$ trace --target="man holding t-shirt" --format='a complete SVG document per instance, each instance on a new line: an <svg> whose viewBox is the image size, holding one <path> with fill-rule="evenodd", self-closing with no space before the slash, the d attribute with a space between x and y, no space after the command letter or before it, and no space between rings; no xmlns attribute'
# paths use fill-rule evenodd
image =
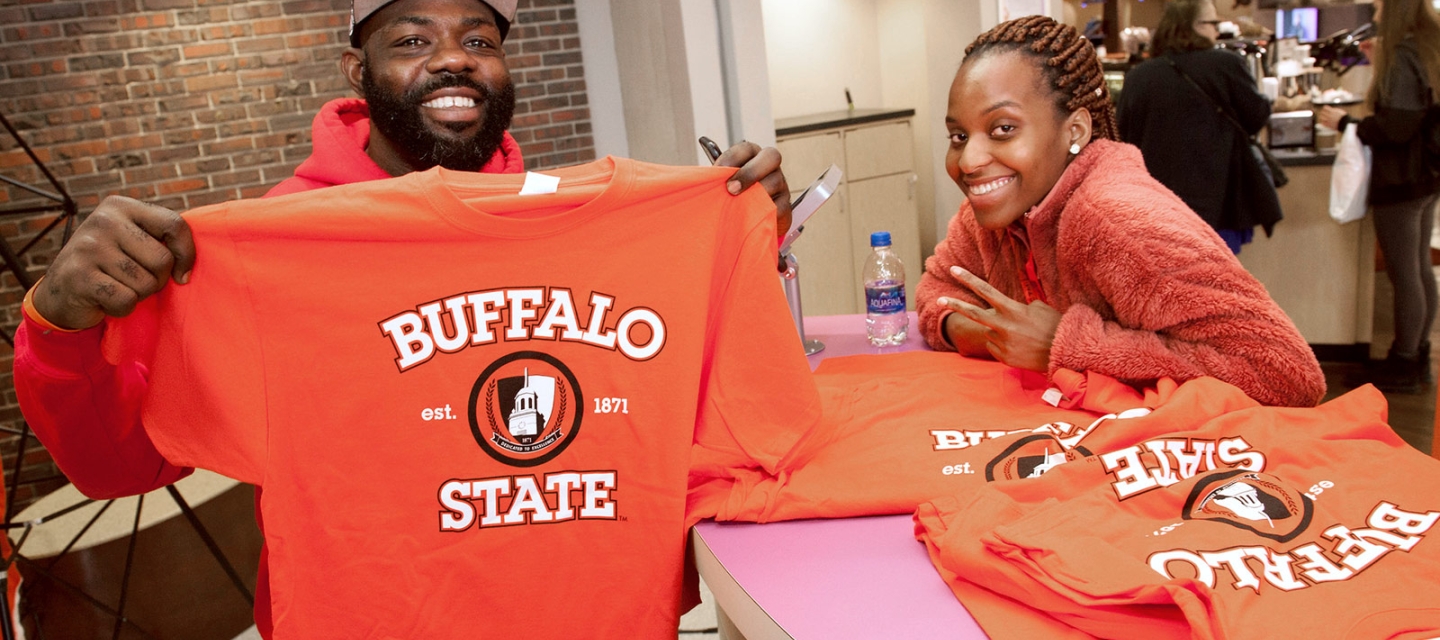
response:
<svg viewBox="0 0 1440 640"><path fill-rule="evenodd" d="M140 422L140 404L148 384L148 372L138 362L107 363L100 351L105 317L126 315L172 280L185 284L197 256L188 225L176 212L125 198L109 197L89 215L24 302L24 319L16 335L15 383L27 419L70 480L88 496L103 498L144 493L178 480L192 470L171 465L161 457ZM266 196L272 196L397 176L438 166L453 170L509 174L523 171L519 147L507 132L515 101L502 45L516 11L516 0L356 0L353 7L351 45L341 58L341 69L361 99L339 99L326 104L314 122L312 156ZM777 151L742 142L722 155L718 164L739 167L728 188L735 195L759 181L776 204L780 230L788 227L788 192ZM266 568L262 557L256 618L264 633L269 621ZM357 223L363 224L365 212L355 212Z"/></svg>

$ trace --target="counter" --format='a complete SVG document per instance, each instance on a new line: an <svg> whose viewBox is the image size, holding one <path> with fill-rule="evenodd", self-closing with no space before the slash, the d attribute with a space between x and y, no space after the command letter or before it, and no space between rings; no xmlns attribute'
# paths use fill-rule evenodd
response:
<svg viewBox="0 0 1440 640"><path fill-rule="evenodd" d="M1337 152L1336 148L1322 149L1272 149L1271 153L1283 167L1319 166L1329 167L1333 166ZM1283 188L1280 192L1282 198L1285 194Z"/></svg>
<svg viewBox="0 0 1440 640"><path fill-rule="evenodd" d="M776 138L828 129L832 129L887 120L912 117L915 113L914 109L848 109L780 119L776 121Z"/></svg>
<svg viewBox="0 0 1440 640"><path fill-rule="evenodd" d="M1284 216L1269 239L1258 229L1253 243L1244 246L1239 256L1241 263L1265 285L1270 294L1291 319L1321 360L1338 361L1367 359L1372 335L1374 292L1375 236L1370 218L1342 225L1329 218L1329 183L1336 150L1278 149L1271 151L1286 170L1291 181L1278 192Z"/></svg>

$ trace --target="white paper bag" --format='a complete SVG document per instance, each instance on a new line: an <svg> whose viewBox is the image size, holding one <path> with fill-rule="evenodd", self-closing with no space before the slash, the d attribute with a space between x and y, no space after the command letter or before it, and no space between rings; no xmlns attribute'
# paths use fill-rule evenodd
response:
<svg viewBox="0 0 1440 640"><path fill-rule="evenodd" d="M1372 157L1371 149L1359 141L1356 123L1350 123L1346 128L1339 143L1337 156L1334 162L1330 187L1330 216L1341 224L1361 219L1366 214L1366 202L1371 173Z"/></svg>

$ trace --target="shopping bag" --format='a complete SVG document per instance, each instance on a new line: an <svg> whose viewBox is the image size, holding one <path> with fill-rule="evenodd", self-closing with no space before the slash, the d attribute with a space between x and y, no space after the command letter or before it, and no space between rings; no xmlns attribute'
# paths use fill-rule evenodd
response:
<svg viewBox="0 0 1440 640"><path fill-rule="evenodd" d="M1356 123L1347 125L1340 141L1331 177L1329 210L1332 218L1342 224L1361 219L1365 214L1372 162L1371 149L1359 141Z"/></svg>

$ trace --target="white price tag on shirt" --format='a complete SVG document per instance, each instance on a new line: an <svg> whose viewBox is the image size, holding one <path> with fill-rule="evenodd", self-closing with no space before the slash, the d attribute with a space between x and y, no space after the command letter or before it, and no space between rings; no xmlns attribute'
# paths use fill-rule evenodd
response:
<svg viewBox="0 0 1440 640"><path fill-rule="evenodd" d="M533 172L527 172L524 183L518 195L539 195L556 193L560 179L558 176L554 176Z"/></svg>
<svg viewBox="0 0 1440 640"><path fill-rule="evenodd" d="M1061 390L1055 387L1051 387L1042 394L1042 400L1051 405L1052 406L1058 407L1061 401L1065 399Z"/></svg>

